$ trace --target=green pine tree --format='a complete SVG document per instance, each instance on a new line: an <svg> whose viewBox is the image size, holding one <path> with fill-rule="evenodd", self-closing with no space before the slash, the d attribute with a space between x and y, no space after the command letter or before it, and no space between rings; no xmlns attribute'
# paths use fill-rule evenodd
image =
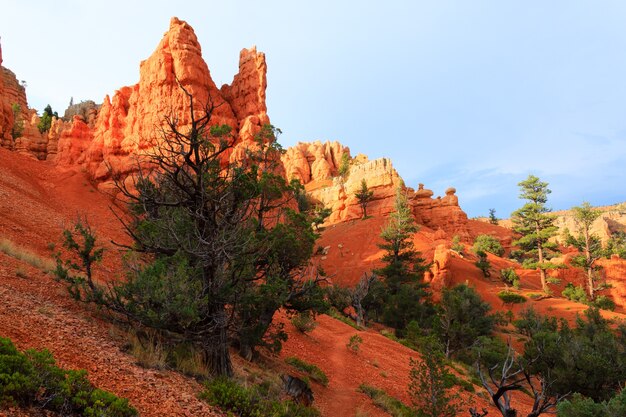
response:
<svg viewBox="0 0 626 417"><path fill-rule="evenodd" d="M452 393L450 382L453 377L446 367L445 358L438 343L431 340L426 345L422 351L422 361L410 360L410 377L409 394L419 417L455 417L460 410L461 400L459 394Z"/></svg>
<svg viewBox="0 0 626 417"><path fill-rule="evenodd" d="M423 274L429 267L419 252L414 249L412 238L419 228L415 221L405 193L403 184L397 190L395 205L395 211L390 214L388 223L381 233L381 238L385 241L378 246L386 251L382 259L386 266L375 271L383 280L385 289L384 293L385 301L382 305L383 311L383 322L402 333L410 321L415 320L420 322L424 320L430 308L426 301L428 297L427 284L423 282Z"/></svg>
<svg viewBox="0 0 626 417"><path fill-rule="evenodd" d="M547 262L545 258L549 251L556 249L556 244L548 240L556 234L558 229L554 225L554 217L547 214L552 210L546 207L547 197L551 191L547 188L549 183L541 182L539 178L531 174L527 179L519 183L521 191L520 198L529 201L511 215L515 231L521 235L520 239L514 242L524 253L524 265L529 268L539 270L542 288L544 292L548 292L546 276L546 269L555 268L555 264Z"/></svg>
<svg viewBox="0 0 626 417"><path fill-rule="evenodd" d="M573 215L578 229L578 236L567 235L567 243L577 248L583 254L573 258L573 264L584 269L587 276L587 288L590 299L593 300L595 295L594 272L597 269L595 263L602 255L602 248L600 239L590 232L591 225L601 214L601 212L594 210L588 202L583 202L582 206L577 206L572 208Z"/></svg>
<svg viewBox="0 0 626 417"><path fill-rule="evenodd" d="M355 194L363 213L362 217L364 220L367 216L367 207L369 203L373 197L373 191L369 190L366 180L362 178L361 187Z"/></svg>

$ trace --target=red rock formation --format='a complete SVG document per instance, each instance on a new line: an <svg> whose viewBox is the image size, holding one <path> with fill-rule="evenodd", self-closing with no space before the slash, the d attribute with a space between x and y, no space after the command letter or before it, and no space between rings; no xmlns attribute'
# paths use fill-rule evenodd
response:
<svg viewBox="0 0 626 417"><path fill-rule="evenodd" d="M357 219L361 217L361 209L354 194L360 189L362 180L365 180L370 190L374 191L373 200L368 207L368 214L373 215L385 215L392 211L397 187L403 182L389 159L383 158L371 161L363 154L351 159L348 175L344 178L338 177L338 171L343 152L350 153L349 149L337 142L327 142L323 144L319 141L312 143L300 143L288 149L281 159L288 179L295 178L300 180L313 200L332 210L328 223ZM456 234L466 241L470 240L467 215L460 209L455 188L449 188L444 197L432 198L433 191L425 189L421 183L417 191L406 189L413 208L413 212L418 223L438 231L439 239L449 238Z"/></svg>
<svg viewBox="0 0 626 417"><path fill-rule="evenodd" d="M25 87L18 82L17 78L13 72L1 66L2 62L2 54L0 45L0 146L41 159L46 159L47 153L47 135L41 134L37 128L39 119L34 109L29 109L26 97ZM23 129L21 137L14 139L11 134L15 121L12 106L15 104L19 105L21 111L18 118L23 124Z"/></svg>
<svg viewBox="0 0 626 417"><path fill-rule="evenodd" d="M0 146L10 149L15 149L15 142L11 134L14 123L14 117L12 107L14 103L20 105L23 111L23 117L26 118L27 114L25 111L27 107L25 92L24 87L20 85L14 73L1 65L3 61L2 56L1 44L0 47Z"/></svg>
<svg viewBox="0 0 626 417"><path fill-rule="evenodd" d="M176 18L171 18L170 27L152 55L140 64L140 78L137 84L117 90L112 98L105 97L94 126L90 133L85 129L86 125L75 118L72 126L56 136L59 140L57 160L59 164L68 165L78 164L84 166L88 173L104 187L110 186L111 169L124 175L136 171L136 157L160 142L159 129L164 124L165 116L178 117L179 128L185 129L190 120L189 99L180 86L184 87L194 98L194 111L200 112L208 105L215 105L211 124L227 124L239 138L238 148L233 152L234 158L243 153L242 149L252 145L254 136L264 124L269 123L265 103L266 71L265 56L254 48L242 51L240 55L240 68L231 85L224 85L219 91L212 79L207 65L202 57L201 48L193 29L187 23Z"/></svg>
<svg viewBox="0 0 626 417"><path fill-rule="evenodd" d="M451 253L445 244L439 244L435 249L429 278L431 278L430 283L431 288L435 293L439 293L448 286L451 276L450 263Z"/></svg>
<svg viewBox="0 0 626 417"><path fill-rule="evenodd" d="M372 215L385 215L392 209L395 191L401 180L389 159L383 158L371 162L363 154L351 159L348 174L343 178L338 176L339 167L344 153L350 154L350 149L337 142L327 142L323 144L319 141L311 143L300 143L286 151L282 158L287 178L301 180L313 201L331 209L332 212L327 222L332 223L360 218L362 216L360 207L354 193L360 189L362 180L365 179L370 190L374 191L373 200L368 207L368 212Z"/></svg>
<svg viewBox="0 0 626 417"><path fill-rule="evenodd" d="M424 184L419 184L418 190L415 192L411 202L413 208L413 212L419 224L422 224L434 229L441 229L447 234L447 238L450 239L455 235L459 235L463 241L470 241L470 232L468 226L468 218L465 212L459 207L458 198L455 194L457 190L451 187L447 189L444 197L432 198L433 194L432 190L424 189Z"/></svg>

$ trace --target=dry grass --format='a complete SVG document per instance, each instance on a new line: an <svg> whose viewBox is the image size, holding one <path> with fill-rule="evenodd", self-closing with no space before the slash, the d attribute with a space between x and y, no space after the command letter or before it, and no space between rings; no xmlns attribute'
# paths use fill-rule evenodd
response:
<svg viewBox="0 0 626 417"><path fill-rule="evenodd" d="M164 369L167 364L167 353L158 337L153 332L149 332L145 338L140 338L135 331L128 334L129 349L129 353L137 359L137 363L142 366L147 368Z"/></svg>
<svg viewBox="0 0 626 417"><path fill-rule="evenodd" d="M161 336L154 330L147 329L139 335L136 331L132 330L125 334L125 338L127 342L128 353L135 357L139 365L148 368L161 369L172 368L187 375L195 377L208 377L210 373L209 369L204 360L201 351L192 345L186 344L170 345L163 343Z"/></svg>
<svg viewBox="0 0 626 417"><path fill-rule="evenodd" d="M42 257L22 247L7 239L3 238L0 241L0 251L7 255L24 262L32 266L45 272L49 272L54 270L56 266L55 262L51 259Z"/></svg>
<svg viewBox="0 0 626 417"><path fill-rule="evenodd" d="M173 364L176 369L184 374L196 377L207 377L210 375L210 371L203 358L202 352L198 348L189 347L184 349L178 349L173 355Z"/></svg>

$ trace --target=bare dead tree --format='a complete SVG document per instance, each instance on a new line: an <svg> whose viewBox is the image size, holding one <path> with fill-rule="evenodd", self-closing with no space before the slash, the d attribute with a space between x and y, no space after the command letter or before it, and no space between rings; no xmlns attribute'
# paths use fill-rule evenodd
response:
<svg viewBox="0 0 626 417"><path fill-rule="evenodd" d="M529 391L533 399L533 407L526 417L537 417L545 413L553 413L557 403L566 396L553 394L550 389L553 381L548 376L539 374L532 375L531 370L533 361L524 361L517 357L509 342L505 359L500 363L487 368L488 378L486 377L479 352L476 368L483 386L488 392L494 405L498 408L503 417L517 417L517 410L511 407L511 392L525 390Z"/></svg>
<svg viewBox="0 0 626 417"><path fill-rule="evenodd" d="M488 411L484 408L483 407L482 412L478 412L475 408L470 408L469 411L471 417L485 417L488 413Z"/></svg>
<svg viewBox="0 0 626 417"><path fill-rule="evenodd" d="M361 278L354 289L350 292L351 306L355 309L356 315L356 322L357 326L362 327L365 325L365 313L362 304L363 301L368 294L371 286L377 279L377 276L373 273L368 274L367 271Z"/></svg>

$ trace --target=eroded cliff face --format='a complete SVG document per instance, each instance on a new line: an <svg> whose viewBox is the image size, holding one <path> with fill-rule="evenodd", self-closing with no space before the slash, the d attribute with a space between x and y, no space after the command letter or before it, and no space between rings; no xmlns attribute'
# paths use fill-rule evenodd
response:
<svg viewBox="0 0 626 417"><path fill-rule="evenodd" d="M225 85L218 89L203 58L200 45L192 27L182 20L172 17L169 29L151 56L140 64L140 78L138 84L118 89L112 97L106 96L92 128L76 117L56 135L58 142L57 162L61 165L81 165L103 187L110 186L112 172L125 176L138 169L137 157L161 142L160 127L164 126L166 117L176 118L180 129L184 131L190 124L189 95L193 96L196 117L208 106L213 106L211 125L229 125L238 138L238 144L233 153L233 158L241 156L244 148L253 144L254 137L264 124L269 123L265 104L266 70L265 56L254 48L241 50L239 70L231 85Z"/></svg>
<svg viewBox="0 0 626 417"><path fill-rule="evenodd" d="M14 73L8 69L2 66L2 51L0 46L0 146L24 154L43 160L47 158L49 142L47 133L41 134L37 127L39 122L39 118L35 110L29 108L26 95L25 87L21 85ZM12 132L16 123L21 124L20 135L14 138ZM14 116L13 107L14 105L19 106L20 112Z"/></svg>
<svg viewBox="0 0 626 417"><path fill-rule="evenodd" d="M299 179L314 202L330 208L332 212L327 222L334 223L362 218L362 212L355 194L360 189L363 179L374 194L372 200L368 206L368 215L383 216L392 212L397 188L405 184L387 157L370 161L365 155L360 154L350 160L348 173L342 177L338 174L344 152L350 155L350 149L337 142L318 142L311 143L300 143L286 151L282 158L283 165L288 179ZM439 237L443 239L458 235L465 240L470 240L467 215L460 209L455 188L449 188L444 197L433 198L433 192L424 188L420 183L417 192L410 188L405 188L417 222L436 231Z"/></svg>

